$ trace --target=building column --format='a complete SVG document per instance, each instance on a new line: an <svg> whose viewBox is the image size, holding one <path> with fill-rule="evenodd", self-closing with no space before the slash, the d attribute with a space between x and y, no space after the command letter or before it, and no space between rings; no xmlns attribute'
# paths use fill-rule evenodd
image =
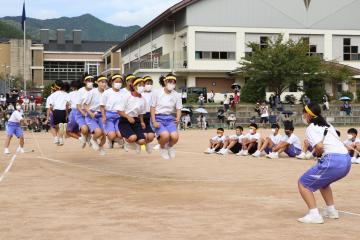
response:
<svg viewBox="0 0 360 240"><path fill-rule="evenodd" d="M195 32L193 28L192 27L188 27L187 38L187 45L188 63L187 61L188 67L186 68L190 69L194 66L195 60Z"/></svg>
<svg viewBox="0 0 360 240"><path fill-rule="evenodd" d="M236 61L239 62L240 62L243 57L245 57L246 45L248 43L244 42L246 41L245 32L243 31L238 31L236 34Z"/></svg>
<svg viewBox="0 0 360 240"><path fill-rule="evenodd" d="M196 77L194 76L189 75L187 78L186 83L186 87L196 87Z"/></svg>
<svg viewBox="0 0 360 240"><path fill-rule="evenodd" d="M333 47L332 34L325 34L324 37L324 60L328 60L327 61L333 60Z"/></svg>

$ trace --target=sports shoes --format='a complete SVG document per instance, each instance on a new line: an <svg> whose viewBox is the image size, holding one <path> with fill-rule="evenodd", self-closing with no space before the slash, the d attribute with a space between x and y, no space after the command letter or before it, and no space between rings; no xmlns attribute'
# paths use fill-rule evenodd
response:
<svg viewBox="0 0 360 240"><path fill-rule="evenodd" d="M79 137L79 141L80 143L82 148L85 148L86 144L86 140L84 136L82 134L80 138Z"/></svg>
<svg viewBox="0 0 360 240"><path fill-rule="evenodd" d="M245 151L243 150L242 150L235 155L239 156L242 156L243 152Z"/></svg>
<svg viewBox="0 0 360 240"><path fill-rule="evenodd" d="M153 151L152 150L150 143L149 143L145 145L146 152L149 154Z"/></svg>
<svg viewBox="0 0 360 240"><path fill-rule="evenodd" d="M92 147L94 151L99 151L100 148L98 142L97 144L97 140L96 142L92 137L90 140L90 142Z"/></svg>
<svg viewBox="0 0 360 240"><path fill-rule="evenodd" d="M336 210L329 210L327 209L325 210L321 213L322 217L326 218L335 219L339 219L339 212Z"/></svg>
<svg viewBox="0 0 360 240"><path fill-rule="evenodd" d="M306 158L306 154L303 152L300 153L302 154L297 155L296 158L299 159L305 160Z"/></svg>
<svg viewBox="0 0 360 240"><path fill-rule="evenodd" d="M279 157L278 153L276 152L272 152L270 153L265 157L272 159L278 159Z"/></svg>
<svg viewBox="0 0 360 240"><path fill-rule="evenodd" d="M243 150L241 156L248 156L249 155L248 150Z"/></svg>
<svg viewBox="0 0 360 240"><path fill-rule="evenodd" d="M356 157L352 157L351 159L351 163L356 164L358 164L357 159Z"/></svg>
<svg viewBox="0 0 360 240"><path fill-rule="evenodd" d="M314 157L312 153L313 152L308 151L306 154L305 158L308 160L312 159Z"/></svg>
<svg viewBox="0 0 360 240"><path fill-rule="evenodd" d="M160 149L160 145L158 144L154 146L153 149L154 150L159 150Z"/></svg>
<svg viewBox="0 0 360 240"><path fill-rule="evenodd" d="M170 157L171 158L175 158L176 156L176 152L174 147L169 147L168 149L168 153Z"/></svg>
<svg viewBox="0 0 360 240"><path fill-rule="evenodd" d="M209 148L204 152L207 154L212 154L216 152L215 149Z"/></svg>
<svg viewBox="0 0 360 240"><path fill-rule="evenodd" d="M225 148L223 149L221 149L218 153L218 154L223 155L228 155L229 154L229 150Z"/></svg>
<svg viewBox="0 0 360 240"><path fill-rule="evenodd" d="M323 224L324 222L323 217L319 214L313 215L315 214L308 214L303 217L298 219L299 222L309 224Z"/></svg>
<svg viewBox="0 0 360 240"><path fill-rule="evenodd" d="M63 146L64 144L64 139L63 138L59 138L59 143L58 144L59 146Z"/></svg>
<svg viewBox="0 0 360 240"><path fill-rule="evenodd" d="M170 158L168 150L169 149L161 148L159 150L161 157L165 159L165 160L169 160Z"/></svg>
<svg viewBox="0 0 360 240"><path fill-rule="evenodd" d="M360 157L358 157L355 161L356 164L360 164Z"/></svg>
<svg viewBox="0 0 360 240"><path fill-rule="evenodd" d="M11 154L11 153L8 148L5 148L4 150L4 154L8 155Z"/></svg>
<svg viewBox="0 0 360 240"><path fill-rule="evenodd" d="M25 150L21 147L19 146L16 151L18 153L22 153L20 154L25 153Z"/></svg>
<svg viewBox="0 0 360 240"><path fill-rule="evenodd" d="M137 144L135 146L135 150L136 154L140 154L141 152L141 145Z"/></svg>
<svg viewBox="0 0 360 240"><path fill-rule="evenodd" d="M53 142L54 144L58 144L59 142L59 138L58 137L54 137L54 141Z"/></svg>
<svg viewBox="0 0 360 240"><path fill-rule="evenodd" d="M102 156L106 155L106 152L103 147L99 147L99 154Z"/></svg>
<svg viewBox="0 0 360 240"><path fill-rule="evenodd" d="M253 154L251 155L254 157L260 157L261 156L261 152L258 150Z"/></svg>

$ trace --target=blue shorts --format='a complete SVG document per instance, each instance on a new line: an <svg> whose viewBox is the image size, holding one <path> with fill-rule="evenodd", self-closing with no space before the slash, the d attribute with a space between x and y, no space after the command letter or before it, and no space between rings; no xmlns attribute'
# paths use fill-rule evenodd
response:
<svg viewBox="0 0 360 240"><path fill-rule="evenodd" d="M100 112L96 112L95 115L95 116L93 119L92 117L88 115L85 117L85 121L90 130L91 134L92 133L97 129L101 129L102 130L104 129L102 121L102 116Z"/></svg>
<svg viewBox="0 0 360 240"><path fill-rule="evenodd" d="M272 152L272 148L268 147L267 146L264 150L266 153L267 154L271 153ZM275 145L273 145L273 148L277 146Z"/></svg>
<svg viewBox="0 0 360 240"><path fill-rule="evenodd" d="M8 122L7 125L7 135L11 137L14 135L18 138L23 137L23 131L21 127L20 123L14 122Z"/></svg>
<svg viewBox="0 0 360 240"><path fill-rule="evenodd" d="M54 120L54 116L52 110L49 115L49 123L51 128L55 128Z"/></svg>
<svg viewBox="0 0 360 240"><path fill-rule="evenodd" d="M351 159L349 154L329 154L324 156L320 159L316 165L311 168L306 172L304 174L299 180L302 185L306 188L313 192L317 191L319 189L328 187L330 184L343 178L348 174L351 168Z"/></svg>
<svg viewBox="0 0 360 240"><path fill-rule="evenodd" d="M77 110L75 109L71 109L70 114L69 112L68 118L67 131L72 132L79 132L79 126L76 121L76 114Z"/></svg>
<svg viewBox="0 0 360 240"><path fill-rule="evenodd" d="M300 154L301 154L302 150L297 148L292 144L290 145L286 148L284 152L290 157L294 157Z"/></svg>
<svg viewBox="0 0 360 240"><path fill-rule="evenodd" d="M119 132L119 121L120 117L118 113L116 112L114 112L106 111L106 122L104 128L106 134L110 133L111 132Z"/></svg>
<svg viewBox="0 0 360 240"><path fill-rule="evenodd" d="M157 137L159 137L161 133L166 131L170 133L177 132L177 127L175 121L175 117L171 115L167 115L159 114L155 116L156 120L160 125L160 127L159 128L155 128L151 122L151 126Z"/></svg>
<svg viewBox="0 0 360 240"><path fill-rule="evenodd" d="M77 110L76 113L75 118L77 125L78 123L79 128L80 128L87 125L85 121L85 116L82 115L80 111Z"/></svg>
<svg viewBox="0 0 360 240"><path fill-rule="evenodd" d="M120 118L119 123L119 129L122 136L123 137L128 138L133 135L136 135L137 137L137 141L140 140L145 139L144 131L141 126L140 119L138 118L133 118L135 119L135 123L133 124L131 124L128 120L124 118Z"/></svg>

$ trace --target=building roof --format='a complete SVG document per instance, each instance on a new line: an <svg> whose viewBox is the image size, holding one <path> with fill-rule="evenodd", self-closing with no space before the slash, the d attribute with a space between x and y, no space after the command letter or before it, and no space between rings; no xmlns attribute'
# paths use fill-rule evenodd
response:
<svg viewBox="0 0 360 240"><path fill-rule="evenodd" d="M51 40L50 39L49 44L44 44L44 51L49 51L70 52L104 52L116 45L119 42L111 41L84 41L79 45L75 45L72 40L66 41L65 44L58 44L56 40Z"/></svg>
<svg viewBox="0 0 360 240"><path fill-rule="evenodd" d="M130 44L136 39L149 30L165 19L180 11L190 5L200 0L182 0L182 1L176 4L169 8L161 14L147 24L132 35L127 39L119 44L114 48L111 50L114 52Z"/></svg>

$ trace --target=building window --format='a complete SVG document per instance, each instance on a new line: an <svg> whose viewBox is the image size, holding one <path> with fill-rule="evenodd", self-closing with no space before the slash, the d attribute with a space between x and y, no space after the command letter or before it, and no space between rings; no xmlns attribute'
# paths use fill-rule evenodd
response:
<svg viewBox="0 0 360 240"><path fill-rule="evenodd" d="M218 52L212 52L211 54L211 58L214 59L219 59L220 53Z"/></svg>
<svg viewBox="0 0 360 240"><path fill-rule="evenodd" d="M48 80L52 81L61 80L66 81L81 80L82 76L85 71L85 63L83 62L54 62L46 61L48 62L44 62L44 80Z"/></svg>
<svg viewBox="0 0 360 240"><path fill-rule="evenodd" d="M268 47L268 43L269 39L267 36L261 36L260 39L260 49L264 49Z"/></svg>
<svg viewBox="0 0 360 240"><path fill-rule="evenodd" d="M235 60L236 58L236 53L234 52L221 52L213 51L215 52L201 51L196 51L195 53L195 57L197 60L206 59L219 60L217 59L224 60Z"/></svg>
<svg viewBox="0 0 360 240"><path fill-rule="evenodd" d="M360 60L360 55L358 50L358 46L351 45L351 38L344 38L343 41L343 60L346 61L356 61Z"/></svg>

